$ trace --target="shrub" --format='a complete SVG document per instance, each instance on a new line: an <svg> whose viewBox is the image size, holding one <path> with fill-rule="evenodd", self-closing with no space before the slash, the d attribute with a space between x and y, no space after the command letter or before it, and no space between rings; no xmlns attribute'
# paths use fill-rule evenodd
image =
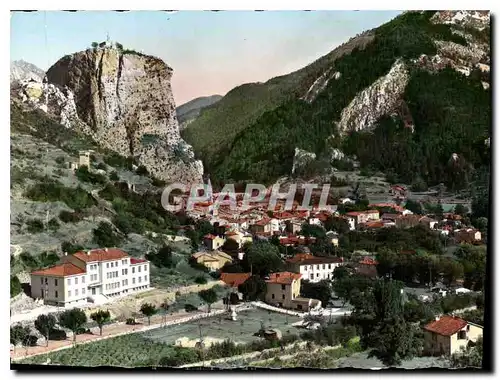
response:
<svg viewBox="0 0 500 380"><path fill-rule="evenodd" d="M85 250L85 248L83 246L75 244L73 244L67 241L65 241L61 244L61 248L63 252L67 252L68 254L72 254L76 252Z"/></svg>
<svg viewBox="0 0 500 380"><path fill-rule="evenodd" d="M105 184L107 181L105 176L101 174L92 172L90 171L89 170L87 166L80 166L75 172L75 174L80 181L95 184Z"/></svg>
<svg viewBox="0 0 500 380"><path fill-rule="evenodd" d="M116 234L111 224L103 221L99 225L97 228L93 230L94 239L93 239L95 243L99 246L104 247L116 247L120 245L122 238Z"/></svg>
<svg viewBox="0 0 500 380"><path fill-rule="evenodd" d="M55 160L56 163L60 165L64 165L66 160L65 161L65 157L63 156L58 156Z"/></svg>
<svg viewBox="0 0 500 380"><path fill-rule="evenodd" d="M62 210L59 215L59 218L62 222L67 223L76 223L83 219L80 213L72 212L66 210Z"/></svg>
<svg viewBox="0 0 500 380"><path fill-rule="evenodd" d="M114 181L118 181L119 179L119 177L116 171L112 171L114 172L111 172L109 176L110 180Z"/></svg>
<svg viewBox="0 0 500 380"><path fill-rule="evenodd" d="M196 282L194 283L201 284L205 284L207 283L207 279L203 276L197 276L194 281Z"/></svg>
<svg viewBox="0 0 500 380"><path fill-rule="evenodd" d="M10 279L10 296L11 298L17 295L17 294L21 293L22 289L21 284L17 276L11 276Z"/></svg>
<svg viewBox="0 0 500 380"><path fill-rule="evenodd" d="M107 169L107 165L105 163L101 162L100 162L95 166L96 168L97 169L106 171Z"/></svg>
<svg viewBox="0 0 500 380"><path fill-rule="evenodd" d="M191 312L198 311L198 308L190 304L186 304L184 308L186 312Z"/></svg>
<svg viewBox="0 0 500 380"><path fill-rule="evenodd" d="M135 325L136 323L135 319L133 318L127 318L126 320L126 324L129 325Z"/></svg>
<svg viewBox="0 0 500 380"><path fill-rule="evenodd" d="M142 175L147 176L149 173L147 169L144 165L139 165L136 171L136 172L138 175Z"/></svg>
<svg viewBox="0 0 500 380"><path fill-rule="evenodd" d="M48 228L51 230L55 231L59 229L60 225L57 219L56 218L52 218L49 222L48 224Z"/></svg>
<svg viewBox="0 0 500 380"><path fill-rule="evenodd" d="M43 222L39 219L35 219L27 221L27 228L28 232L33 233L39 233L43 231L44 230L44 226Z"/></svg>
<svg viewBox="0 0 500 380"><path fill-rule="evenodd" d="M66 187L59 183L49 179L45 178L44 182L38 183L30 188L25 192L25 196L33 201L46 202L55 202L60 201L66 203L67 206L74 209L79 210L89 207L95 204L95 202L91 195L80 187L75 189Z"/></svg>

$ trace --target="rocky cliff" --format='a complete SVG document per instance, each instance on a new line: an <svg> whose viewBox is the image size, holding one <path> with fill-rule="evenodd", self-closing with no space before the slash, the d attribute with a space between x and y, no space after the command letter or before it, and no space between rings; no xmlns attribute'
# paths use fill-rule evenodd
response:
<svg viewBox="0 0 500 380"><path fill-rule="evenodd" d="M133 156L155 176L170 182L193 182L201 180L203 172L202 162L195 160L192 148L181 139L170 82L173 70L160 59L131 51L125 51L110 46L98 47L63 57L47 71L47 83L43 85L43 94L38 97L38 103L43 106L44 101L48 107L47 111L56 114L67 127L80 129L102 145L124 156Z"/></svg>

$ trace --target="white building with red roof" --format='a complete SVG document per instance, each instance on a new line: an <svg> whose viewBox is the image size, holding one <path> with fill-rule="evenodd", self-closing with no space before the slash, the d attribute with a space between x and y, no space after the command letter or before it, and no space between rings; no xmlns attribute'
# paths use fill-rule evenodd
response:
<svg viewBox="0 0 500 380"><path fill-rule="evenodd" d="M116 296L149 289L150 285L150 264L147 260L130 257L126 252L116 248L106 248L77 252L71 255L65 254L60 263L49 268L33 271L31 275L31 296L36 299L43 299L45 304L65 306L83 303L94 299L100 295L109 296Z"/></svg>

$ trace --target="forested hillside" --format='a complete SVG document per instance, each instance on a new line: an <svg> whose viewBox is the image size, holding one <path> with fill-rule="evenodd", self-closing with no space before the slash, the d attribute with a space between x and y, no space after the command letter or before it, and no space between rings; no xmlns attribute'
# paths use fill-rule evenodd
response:
<svg viewBox="0 0 500 380"><path fill-rule="evenodd" d="M393 173L397 180L409 182L418 174L428 185L442 182L455 189L464 187L473 170L489 163L489 150L484 142L488 138L491 117L490 90L482 84L490 76L475 68L468 76L450 67L431 71L418 60L423 54L429 57L438 55L437 41L449 41L454 46L466 47L468 43L464 35L469 34L482 41L489 41L489 28L478 31L463 26L434 23L429 20L435 12L424 12L407 12L375 30L375 39L362 49L356 48L350 53L337 58L333 65L333 70L340 73L336 79L329 81L325 89L310 103L297 99L290 100L274 110L265 113L236 136L231 147L226 147L221 159L209 167L213 178L221 182L251 180L269 183L281 176L290 174L295 148L299 147L330 160L330 148L341 148L346 154L357 156L362 167ZM400 106L380 118L371 130L338 130L337 123L341 118L341 113L360 92L388 73L396 62L402 62L408 72L409 80L400 98L396 99ZM452 159L454 152L458 158Z"/></svg>

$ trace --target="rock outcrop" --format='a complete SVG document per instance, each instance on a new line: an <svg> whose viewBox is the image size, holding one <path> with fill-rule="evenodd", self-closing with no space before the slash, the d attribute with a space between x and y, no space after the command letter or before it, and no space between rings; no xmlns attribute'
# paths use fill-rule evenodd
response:
<svg viewBox="0 0 500 380"><path fill-rule="evenodd" d="M374 83L359 93L341 113L340 121L337 124L338 130L341 135L351 131L355 131L364 130L372 128L380 117L392 112L400 105L402 96L404 92L409 79L409 74L405 64L402 60L397 60L388 73L374 82Z"/></svg>
<svg viewBox="0 0 500 380"><path fill-rule="evenodd" d="M170 81L173 71L168 65L158 58L131 51L125 51L109 46L98 47L63 57L47 71L48 84L43 84L43 95L38 96L38 103L42 106L46 95L47 111L56 114L64 125L71 128L77 128L88 134L101 145L125 156L133 156L155 176L170 182L178 181L188 183L201 181L203 173L202 162L195 159L193 150L180 136Z"/></svg>
<svg viewBox="0 0 500 380"><path fill-rule="evenodd" d="M298 169L303 167L308 163L314 161L316 158L316 154L304 150L297 147L295 149L295 153L293 161L292 172L293 175Z"/></svg>

